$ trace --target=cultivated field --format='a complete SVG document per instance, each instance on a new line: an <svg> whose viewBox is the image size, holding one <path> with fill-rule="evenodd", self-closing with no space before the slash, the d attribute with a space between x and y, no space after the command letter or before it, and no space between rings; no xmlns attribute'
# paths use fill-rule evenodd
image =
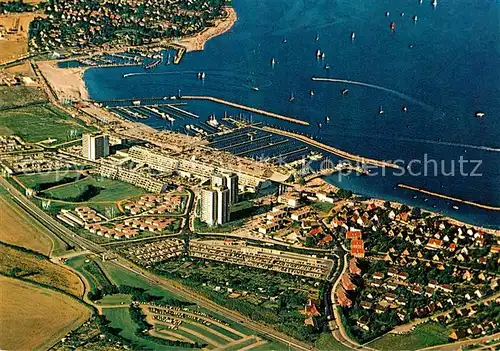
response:
<svg viewBox="0 0 500 351"><path fill-rule="evenodd" d="M61 293L57 292L11 278L0 276L0 330L0 348L6 350L28 350L47 349L61 339L66 333L84 323L90 316L90 310L75 300Z"/></svg>
<svg viewBox="0 0 500 351"><path fill-rule="evenodd" d="M53 242L52 235L44 228L28 217L26 213L5 196L0 196L1 229L0 230L0 241L19 246L38 252L44 255L49 255L53 246Z"/></svg>
<svg viewBox="0 0 500 351"><path fill-rule="evenodd" d="M0 40L0 63L2 63L17 59L27 53L27 40L29 27L29 23L33 20L33 18L41 15L30 13L24 13L20 14L16 14L0 15L0 30L4 30L6 34L4 38Z"/></svg>
<svg viewBox="0 0 500 351"><path fill-rule="evenodd" d="M28 142L38 142L51 138L55 139L59 142L63 142L74 139L79 138L79 135L89 129L81 124L79 121L51 105L39 105L35 106L27 106L0 112L0 133L3 135L18 135ZM71 129L76 132L74 136L70 136Z"/></svg>
<svg viewBox="0 0 500 351"><path fill-rule="evenodd" d="M0 243L0 257L3 257L0 261L0 273L11 276L20 277L35 282L58 288L70 294L80 297L83 295L83 284L76 274L65 268L51 262L43 256L21 251L17 249L10 247Z"/></svg>

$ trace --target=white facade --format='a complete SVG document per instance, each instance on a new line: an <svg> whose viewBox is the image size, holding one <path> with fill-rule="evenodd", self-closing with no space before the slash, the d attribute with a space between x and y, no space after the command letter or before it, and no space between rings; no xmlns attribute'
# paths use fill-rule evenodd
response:
<svg viewBox="0 0 500 351"><path fill-rule="evenodd" d="M88 160L94 161L101 158L105 157L109 155L109 139L107 135L100 135L84 134L82 138L82 156Z"/></svg>
<svg viewBox="0 0 500 351"><path fill-rule="evenodd" d="M202 189L201 194L201 199L200 203L201 209L201 215L200 217L201 221L206 223L211 226L217 223L217 203L218 197L216 191L211 189Z"/></svg>

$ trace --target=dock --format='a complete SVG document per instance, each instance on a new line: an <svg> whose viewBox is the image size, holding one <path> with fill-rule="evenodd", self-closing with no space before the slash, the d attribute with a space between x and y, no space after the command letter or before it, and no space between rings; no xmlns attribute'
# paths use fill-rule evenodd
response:
<svg viewBox="0 0 500 351"><path fill-rule="evenodd" d="M186 51L186 48L179 46L177 46L177 51L173 61L174 64L179 64L184 55Z"/></svg>
<svg viewBox="0 0 500 351"><path fill-rule="evenodd" d="M399 183L401 184L396 185L401 188L418 192L433 196L452 201L465 204L468 205L477 207L488 210L500 211L500 207L498 206L487 205L457 198L434 192L422 189L408 185Z"/></svg>
<svg viewBox="0 0 500 351"><path fill-rule="evenodd" d="M397 169L401 169L401 167L393 163L388 162L384 161L367 158L358 155L352 154L347 152L333 147L319 142L303 135L298 134L274 128L270 127L262 126L264 127L254 127L254 128L284 136L298 140L322 150L326 151L349 160L355 161L364 164L371 164L380 167L387 167Z"/></svg>
<svg viewBox="0 0 500 351"><path fill-rule="evenodd" d="M287 121L289 122L307 126L311 126L308 122L291 117L280 115L275 113L262 110L247 106L231 102L221 99L213 97L207 96L182 96L181 99L188 100L202 100L209 101L217 103L236 108L250 112L258 114Z"/></svg>

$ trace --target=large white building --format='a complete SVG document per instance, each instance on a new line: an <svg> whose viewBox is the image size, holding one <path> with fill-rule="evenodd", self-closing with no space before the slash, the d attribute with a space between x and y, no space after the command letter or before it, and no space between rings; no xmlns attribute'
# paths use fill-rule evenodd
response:
<svg viewBox="0 0 500 351"><path fill-rule="evenodd" d="M224 174L219 174L212 176L212 187L227 187L229 191L229 204L231 205L238 202L238 196L239 178L237 174L233 173L228 173Z"/></svg>
<svg viewBox="0 0 500 351"><path fill-rule="evenodd" d="M211 226L217 224L217 202L218 198L216 190L210 189L201 189L201 197L200 206L201 210L200 217L201 221L206 223Z"/></svg>
<svg viewBox="0 0 500 351"><path fill-rule="evenodd" d="M83 134L82 139L82 147L83 145L82 153L83 157L89 160L94 161L100 158L105 157L109 155L109 139L107 135Z"/></svg>

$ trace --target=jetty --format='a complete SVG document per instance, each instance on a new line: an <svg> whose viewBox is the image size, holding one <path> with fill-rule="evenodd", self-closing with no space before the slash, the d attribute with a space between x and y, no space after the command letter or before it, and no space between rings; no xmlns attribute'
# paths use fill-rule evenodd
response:
<svg viewBox="0 0 500 351"><path fill-rule="evenodd" d="M500 206L495 206L478 203L471 201L465 200L450 196L430 191L423 189L400 183L400 184L396 185L401 188L418 192L433 196L452 201L461 203L472 206L478 207L483 209L496 211L500 211Z"/></svg>
<svg viewBox="0 0 500 351"><path fill-rule="evenodd" d="M385 161L378 160L367 158L344 151L325 144L321 143L306 136L270 127L264 126L262 127L254 127L254 128L284 136L298 140L322 150L326 151L349 160L355 161L364 164L371 164L380 167L387 167L397 169L401 169L401 167L393 163Z"/></svg>
<svg viewBox="0 0 500 351"><path fill-rule="evenodd" d="M177 46L177 51L173 61L174 64L179 64L184 55L187 49L181 46Z"/></svg>
<svg viewBox="0 0 500 351"><path fill-rule="evenodd" d="M207 96L182 96L179 98L186 100L202 100L209 101L225 105L247 111L254 113L287 121L289 122L307 126L311 124L305 121L290 117L281 115L275 113L262 110L247 106L231 102L221 99L213 97Z"/></svg>

